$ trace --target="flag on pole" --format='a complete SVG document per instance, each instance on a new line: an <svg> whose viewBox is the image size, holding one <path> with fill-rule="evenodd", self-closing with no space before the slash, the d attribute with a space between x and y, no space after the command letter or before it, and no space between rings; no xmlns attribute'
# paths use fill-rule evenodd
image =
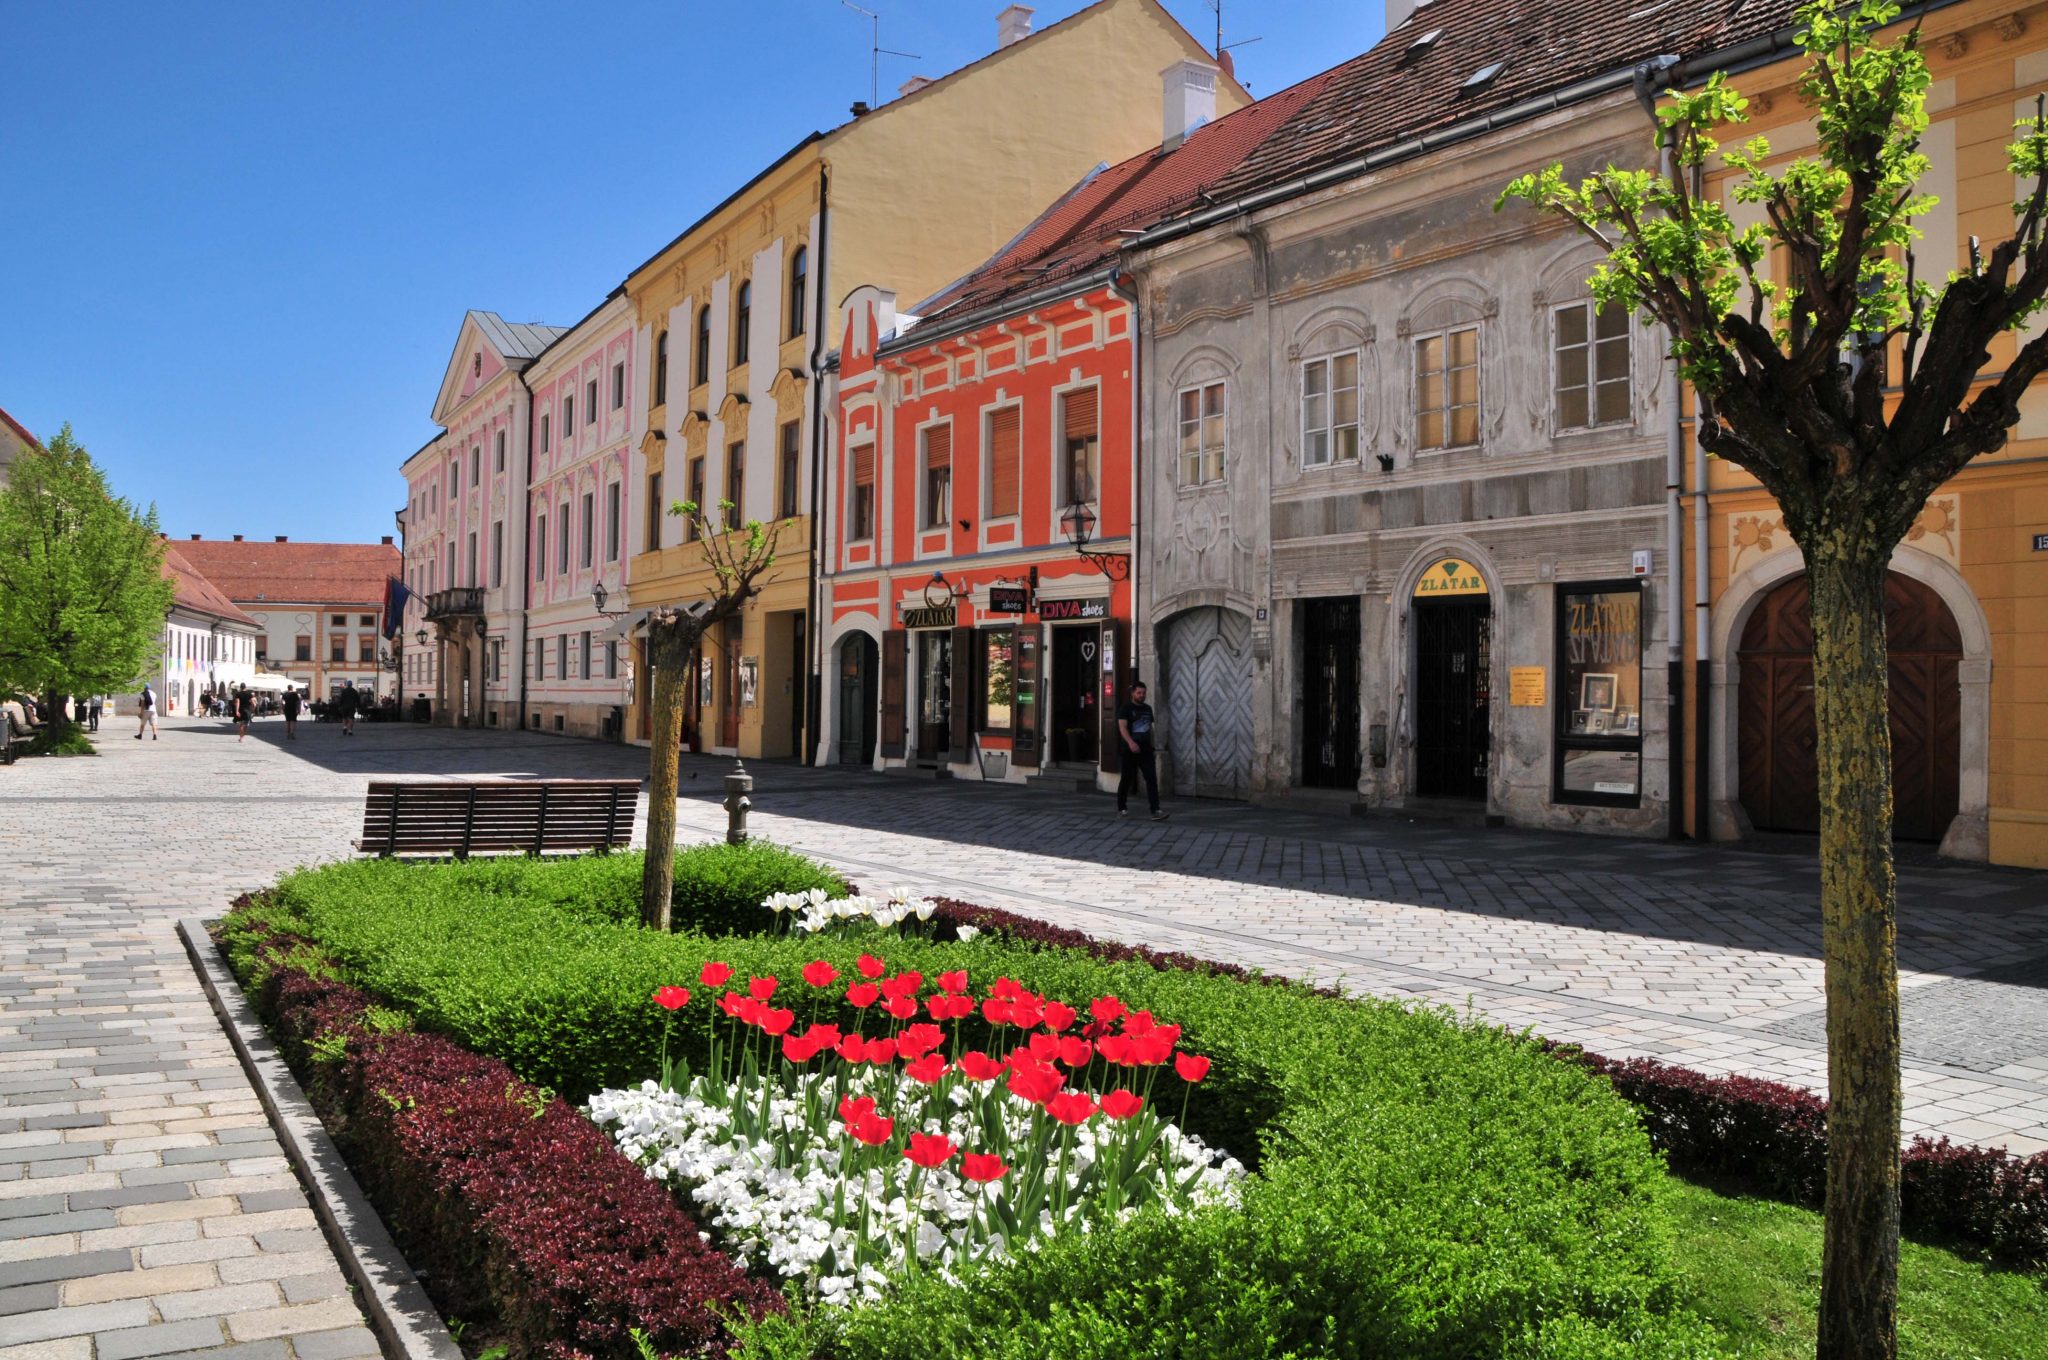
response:
<svg viewBox="0 0 2048 1360"><path fill-rule="evenodd" d="M387 578L383 607L382 636L389 641L402 629L404 607L413 594L400 578L394 576Z"/></svg>

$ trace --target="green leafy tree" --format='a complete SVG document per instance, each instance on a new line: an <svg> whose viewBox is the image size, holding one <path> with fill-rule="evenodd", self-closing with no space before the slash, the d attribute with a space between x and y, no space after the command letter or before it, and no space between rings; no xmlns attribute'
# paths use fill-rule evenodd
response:
<svg viewBox="0 0 2048 1360"><path fill-rule="evenodd" d="M1895 1355L1901 1093L1884 582L1891 555L1932 492L1976 457L2003 447L2029 385L2048 365L2048 336L2016 337L2003 371L1985 372L1999 337L2022 330L2048 293L2048 253L2041 248L2048 135L2037 106L2009 150L2009 171L2034 187L2014 208L2015 232L1986 253L1973 238L1966 267L1941 259L1924 272L1911 249L1934 198L1919 191L1929 78L1916 27L1885 39L1901 8L1894 0L1827 0L1798 9L1805 64L1798 89L1819 137L1815 151L1774 168L1762 137L1723 150L1719 137L1747 121L1747 101L1718 73L1697 91L1672 93L1658 108L1662 162L1656 171L1612 167L1574 184L1556 166L1513 182L1504 195L1565 218L1608 252L1590 283L1598 300L1645 311L1668 331L1673 357L1698 398L1699 438L1709 452L1750 473L1775 497L1806 562L1812 596L1830 1108L1819 1356L1864 1359ZM1718 161L1733 172L1732 198L1763 208L1764 222L1741 228L1702 182Z"/></svg>
<svg viewBox="0 0 2048 1360"><path fill-rule="evenodd" d="M110 492L105 475L67 425L45 448L24 450L11 469L9 483L0 493L0 689L45 695L47 713L57 713L63 695L117 692L135 683L155 661L174 591L162 572L163 547L154 508L142 512Z"/></svg>
<svg viewBox="0 0 2048 1360"><path fill-rule="evenodd" d="M697 502L685 501L672 504L667 512L687 521L713 575L708 598L652 610L647 620L651 691L651 744L647 841L642 886L642 924L665 932L671 925L679 754L688 687L693 681L692 656L705 632L737 618L758 591L764 574L774 568L781 527L750 520L731 530L707 520ZM731 501L719 502L724 522L730 524L737 512Z"/></svg>

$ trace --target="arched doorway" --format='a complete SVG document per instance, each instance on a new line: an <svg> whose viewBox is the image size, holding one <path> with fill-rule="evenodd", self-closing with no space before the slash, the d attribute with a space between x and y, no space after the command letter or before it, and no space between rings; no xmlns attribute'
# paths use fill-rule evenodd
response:
<svg viewBox="0 0 2048 1360"><path fill-rule="evenodd" d="M1162 694L1172 789L1180 795L1243 799L1249 795L1253 742L1251 621L1243 614L1213 605L1192 609L1170 619L1164 628Z"/></svg>
<svg viewBox="0 0 2048 1360"><path fill-rule="evenodd" d="M862 632L846 637L839 646L838 763L853 765L873 765L877 736L877 706L874 687L879 650L874 639Z"/></svg>
<svg viewBox="0 0 2048 1360"><path fill-rule="evenodd" d="M1779 584L1758 602L1744 631L1739 652L1738 772L1741 802L1758 829L1813 832L1819 827L1810 589L1804 573ZM1959 795L1962 638L1954 615L1931 587L1893 571L1886 581L1886 622L1889 662L1895 837L1903 840L1939 842L1958 812Z"/></svg>

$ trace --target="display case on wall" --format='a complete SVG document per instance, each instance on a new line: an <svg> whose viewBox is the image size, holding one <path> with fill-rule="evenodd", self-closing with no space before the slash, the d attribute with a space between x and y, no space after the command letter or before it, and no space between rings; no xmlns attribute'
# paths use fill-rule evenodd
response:
<svg viewBox="0 0 2048 1360"><path fill-rule="evenodd" d="M1630 807L1640 806L1642 738L1642 588L1639 580L1562 584L1557 587L1556 656L1557 682L1552 688L1555 729L1554 796L1557 802Z"/></svg>

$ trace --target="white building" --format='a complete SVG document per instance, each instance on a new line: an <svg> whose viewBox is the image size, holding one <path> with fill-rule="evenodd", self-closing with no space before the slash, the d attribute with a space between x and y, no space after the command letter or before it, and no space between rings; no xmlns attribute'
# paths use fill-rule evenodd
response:
<svg viewBox="0 0 2048 1360"><path fill-rule="evenodd" d="M161 654L151 681L157 692L160 712L169 716L193 713L202 693L252 681L257 674L256 659L263 628L258 621L233 603L175 550L166 546L162 571L176 592L164 625Z"/></svg>

